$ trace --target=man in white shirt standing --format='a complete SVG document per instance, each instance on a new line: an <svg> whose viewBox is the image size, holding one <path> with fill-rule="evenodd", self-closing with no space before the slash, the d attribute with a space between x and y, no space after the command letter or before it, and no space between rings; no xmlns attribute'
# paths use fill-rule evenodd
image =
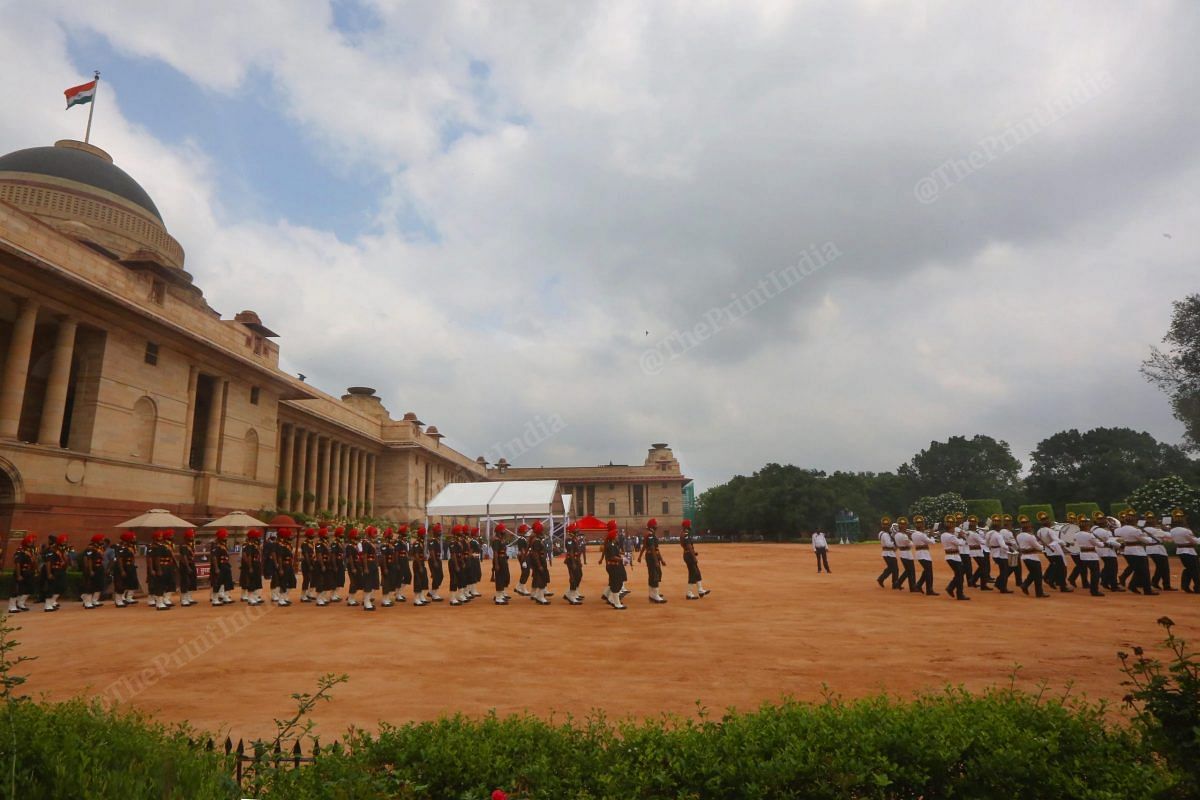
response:
<svg viewBox="0 0 1200 800"><path fill-rule="evenodd" d="M953 577L946 588L946 592L958 600L970 600L964 593L963 588L966 577L966 571L963 566L965 558L969 560L969 556L962 551L965 542L959 537L954 525L955 521L953 515L947 515L942 525L940 539L946 561L953 573Z"/></svg>
<svg viewBox="0 0 1200 800"><path fill-rule="evenodd" d="M816 557L818 574L822 573L822 566L826 573L831 573L828 560L828 546L825 534L820 531L812 533L811 542Z"/></svg>
<svg viewBox="0 0 1200 800"><path fill-rule="evenodd" d="M1200 559L1198 559L1197 548L1200 542L1191 530L1186 526L1187 520L1183 510L1177 508L1172 511L1171 518L1172 527L1170 531L1171 539L1176 547L1176 554L1184 567L1181 577L1181 587L1186 593L1200 594Z"/></svg>
<svg viewBox="0 0 1200 800"><path fill-rule="evenodd" d="M1083 514L1078 520L1079 531L1075 533L1074 539L1079 555L1079 560L1082 580L1084 587L1089 589L1091 596L1104 596L1100 590L1100 571L1101 557L1098 551L1102 543L1092 532L1092 521Z"/></svg>
<svg viewBox="0 0 1200 800"><path fill-rule="evenodd" d="M884 570L877 579L879 586L883 589L885 579L890 579L892 589L898 588L899 575L896 560L896 546L890 529L892 524L890 518L885 516L880 520L881 528L878 536L882 549L882 554L885 564Z"/></svg>
<svg viewBox="0 0 1200 800"><path fill-rule="evenodd" d="M1122 525L1115 532L1116 537L1123 545L1123 552L1132 573L1129 585L1129 591L1146 595L1155 595L1159 594L1150 586L1149 570L1145 545L1154 544L1155 540L1148 536L1134 524L1137 515L1128 510L1121 514Z"/></svg>
<svg viewBox="0 0 1200 800"><path fill-rule="evenodd" d="M933 588L932 555L930 551L930 546L933 541L925 531L925 520L921 515L915 515L913 522L916 529L911 536L916 559L921 565L921 574L916 584L918 591L924 586L925 595L934 596L940 595Z"/></svg>
<svg viewBox="0 0 1200 800"><path fill-rule="evenodd" d="M1050 596L1043 591L1043 568L1041 557L1044 548L1033 531L1032 524L1028 517L1021 515L1018 520L1022 530L1016 536L1016 545L1020 553L1020 558L1027 570L1026 577L1019 584L1022 591L1028 596L1030 583L1035 584L1036 596L1042 599Z"/></svg>
<svg viewBox="0 0 1200 800"><path fill-rule="evenodd" d="M899 558L899 566L901 570L900 578L897 586L899 590L907 581L910 592L918 592L915 577L915 568L911 546L911 541L907 527L909 521L904 517L898 517L896 524L896 529L893 533L893 537Z"/></svg>

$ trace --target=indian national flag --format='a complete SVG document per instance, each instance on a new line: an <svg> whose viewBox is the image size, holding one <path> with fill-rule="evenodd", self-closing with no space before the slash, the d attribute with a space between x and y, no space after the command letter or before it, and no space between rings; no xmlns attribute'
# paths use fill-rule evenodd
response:
<svg viewBox="0 0 1200 800"><path fill-rule="evenodd" d="M97 81L93 81L77 86L68 89L64 92L67 104L67 109L78 104L92 103L96 90Z"/></svg>

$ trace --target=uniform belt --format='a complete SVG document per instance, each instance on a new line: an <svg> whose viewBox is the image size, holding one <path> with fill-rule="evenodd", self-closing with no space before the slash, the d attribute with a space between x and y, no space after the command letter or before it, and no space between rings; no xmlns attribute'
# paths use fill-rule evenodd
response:
<svg viewBox="0 0 1200 800"><path fill-rule="evenodd" d="M944 551L946 555L955 554L959 554L960 551L956 549L945 549Z"/></svg>
<svg viewBox="0 0 1200 800"><path fill-rule="evenodd" d="M926 545L914 545L914 549L919 550L928 550L930 546Z"/></svg>
<svg viewBox="0 0 1200 800"><path fill-rule="evenodd" d="M896 547L884 546L883 546L882 550L887 551L894 551Z"/></svg>
<svg viewBox="0 0 1200 800"><path fill-rule="evenodd" d="M1095 552L1096 548L1094 547L1081 547L1079 548L1080 552Z"/></svg>
<svg viewBox="0 0 1200 800"><path fill-rule="evenodd" d="M1033 554L1039 551L1035 549L1029 549L1023 548L1019 551L1023 554Z"/></svg>

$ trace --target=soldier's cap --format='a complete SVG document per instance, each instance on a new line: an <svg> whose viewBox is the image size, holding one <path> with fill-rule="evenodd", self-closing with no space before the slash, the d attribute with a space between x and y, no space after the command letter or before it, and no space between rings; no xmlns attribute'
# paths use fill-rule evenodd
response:
<svg viewBox="0 0 1200 800"><path fill-rule="evenodd" d="M522 534L527 533L529 529L527 525L523 523L519 524L519 525L517 530L518 534Z"/></svg>
<svg viewBox="0 0 1200 800"><path fill-rule="evenodd" d="M36 544L36 536L33 534L27 534L22 540L22 545L26 547ZM124 537L124 533L122 536Z"/></svg>
<svg viewBox="0 0 1200 800"><path fill-rule="evenodd" d="M1078 519L1078 526L1085 529L1093 525L1093 521L1085 515L1081 515Z"/></svg>
<svg viewBox="0 0 1200 800"><path fill-rule="evenodd" d="M692 524L690 520L686 519L682 521L681 526L684 529L690 529Z"/></svg>
<svg viewBox="0 0 1200 800"><path fill-rule="evenodd" d="M908 519L903 516L898 516L895 523L905 525L908 523Z"/></svg>
<svg viewBox="0 0 1200 800"><path fill-rule="evenodd" d="M962 512L956 512L954 516L956 521L963 521L965 518L965 514Z"/></svg>
<svg viewBox="0 0 1200 800"><path fill-rule="evenodd" d="M1039 521L1044 521L1049 519L1049 515L1045 510L1037 512L1036 516Z"/></svg>
<svg viewBox="0 0 1200 800"><path fill-rule="evenodd" d="M347 533L348 538L353 539L357 539L359 534L357 528L351 527Z"/></svg>
<svg viewBox="0 0 1200 800"><path fill-rule="evenodd" d="M343 526L339 526L335 528L334 533L335 537L339 537L343 536L345 532L345 528Z"/></svg>
<svg viewBox="0 0 1200 800"><path fill-rule="evenodd" d="M541 521L535 521L532 526L533 532L539 534L543 533L544 527Z"/></svg>
<svg viewBox="0 0 1200 800"><path fill-rule="evenodd" d="M972 514L967 517L967 521L973 523L978 523L978 518L976 515Z"/></svg>
<svg viewBox="0 0 1200 800"><path fill-rule="evenodd" d="M507 532L507 528L503 522L496 524L495 531L497 533L503 533Z"/></svg>
<svg viewBox="0 0 1200 800"><path fill-rule="evenodd" d="M227 539L228 535L228 531L222 527L216 532L215 537L216 539L221 540ZM253 531L250 533L254 533Z"/></svg>
<svg viewBox="0 0 1200 800"><path fill-rule="evenodd" d="M618 526L615 520L609 520L607 524L607 531L617 531Z"/></svg>
<svg viewBox="0 0 1200 800"><path fill-rule="evenodd" d="M404 535L408 533L409 527L407 524L400 524L397 528L398 535ZM435 525L435 531L438 530Z"/></svg>
<svg viewBox="0 0 1200 800"><path fill-rule="evenodd" d="M382 536L386 539L391 539L394 534L393 528L389 526L383 532Z"/></svg>
<svg viewBox="0 0 1200 800"><path fill-rule="evenodd" d="M152 540L157 542L158 541L162 541L163 537L163 531L159 530L155 530L152 535Z"/></svg>
<svg viewBox="0 0 1200 800"><path fill-rule="evenodd" d="M328 538L329 532L327 527L321 527L318 531L318 537L322 539Z"/></svg>
<svg viewBox="0 0 1200 800"><path fill-rule="evenodd" d="M1092 513L1092 520L1096 522L1100 522L1106 519L1106 515L1102 511L1098 510Z"/></svg>
<svg viewBox="0 0 1200 800"><path fill-rule="evenodd" d="M1030 522L1030 518L1024 514L1020 514L1017 521L1021 523L1025 523Z"/></svg>
<svg viewBox="0 0 1200 800"><path fill-rule="evenodd" d="M886 515L881 518L880 522L881 526L886 527L891 524L891 519Z"/></svg>
<svg viewBox="0 0 1200 800"><path fill-rule="evenodd" d="M286 529L280 529L277 533L277 537L285 539L290 539L292 535L292 530L284 528Z"/></svg>
<svg viewBox="0 0 1200 800"><path fill-rule="evenodd" d="M914 524L919 523L924 523L925 519L923 516L918 514L913 516L912 520Z"/></svg>
<svg viewBox="0 0 1200 800"><path fill-rule="evenodd" d="M567 527L567 531L573 533L577 530L577 523L569 523Z"/></svg>
<svg viewBox="0 0 1200 800"><path fill-rule="evenodd" d="M943 521L947 524L953 525L956 521L956 518L954 514L946 514Z"/></svg>
<svg viewBox="0 0 1200 800"><path fill-rule="evenodd" d="M262 537L262 531L256 529L252 529L247 532L247 538L249 539L256 540ZM218 538L224 538L226 537L221 535L226 531L218 531Z"/></svg>
<svg viewBox="0 0 1200 800"><path fill-rule="evenodd" d="M305 534L306 538L315 538L316 534L316 530L310 527L306 529Z"/></svg>
<svg viewBox="0 0 1200 800"><path fill-rule="evenodd" d="M91 543L96 544L102 543L105 538L103 534L95 534L90 538Z"/></svg>
<svg viewBox="0 0 1200 800"><path fill-rule="evenodd" d="M1004 514L1002 519L1006 522L1011 522L1013 519L1012 515L1008 514Z"/></svg>
<svg viewBox="0 0 1200 800"><path fill-rule="evenodd" d="M1003 521L1002 515L998 514L993 514L990 519L995 523L999 523Z"/></svg>
<svg viewBox="0 0 1200 800"><path fill-rule="evenodd" d="M132 531L124 531L120 536L120 540L127 542L131 542L136 540L136 534ZM221 534L218 532L218 536Z"/></svg>
<svg viewBox="0 0 1200 800"><path fill-rule="evenodd" d="M1073 512L1067 512L1066 516L1067 522L1072 522L1077 519L1077 515Z"/></svg>
<svg viewBox="0 0 1200 800"><path fill-rule="evenodd" d="M1173 519L1180 520L1185 518L1185 512L1180 508L1176 508L1171 511L1171 515Z"/></svg>
<svg viewBox="0 0 1200 800"><path fill-rule="evenodd" d="M193 539L195 535L194 529L189 528L184 531L184 537L187 539Z"/></svg>
<svg viewBox="0 0 1200 800"><path fill-rule="evenodd" d="M651 518L647 523L647 528L653 529L657 528L658 524L656 518Z"/></svg>

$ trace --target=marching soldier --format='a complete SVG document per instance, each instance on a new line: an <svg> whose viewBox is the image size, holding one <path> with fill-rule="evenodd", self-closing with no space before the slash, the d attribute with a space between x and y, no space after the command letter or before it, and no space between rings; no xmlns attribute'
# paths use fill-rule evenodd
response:
<svg viewBox="0 0 1200 800"><path fill-rule="evenodd" d="M1080 560L1082 585L1089 590L1091 596L1104 596L1100 589L1101 580L1100 575L1101 558L1099 551L1104 543L1092 532L1093 522L1085 515L1081 515L1077 521L1078 530L1074 537Z"/></svg>
<svg viewBox="0 0 1200 800"><path fill-rule="evenodd" d="M618 538L618 532L615 520L609 520L605 541L603 547L603 557L608 575L608 585L602 597L615 609L622 610L627 608L622 602L620 590L625 580L625 569L623 561L623 553ZM700 599L689 590L688 599ZM693 568L689 563L689 580ZM689 588L695 584L689 583ZM685 549L685 561L687 557Z"/></svg>
<svg viewBox="0 0 1200 800"><path fill-rule="evenodd" d="M1057 588L1061 593L1070 593L1072 590L1067 584L1066 556L1062 541L1057 531L1052 526L1052 521L1048 513L1044 511L1038 511L1037 518L1039 525L1036 535L1045 552L1048 562L1044 578L1046 584L1053 588Z"/></svg>
<svg viewBox="0 0 1200 800"><path fill-rule="evenodd" d="M262 534L258 529L252 529L247 532L246 539L241 551L239 575L239 581L242 600L253 606L261 605L263 601L261 595L264 578L263 550L260 541ZM278 600L273 592L273 601Z"/></svg>
<svg viewBox="0 0 1200 800"><path fill-rule="evenodd" d="M982 591L991 591L990 557L987 549L985 532L980 530L978 524L978 518L974 515L969 515L967 522L966 540L968 551L968 557L974 562L975 566L971 578L968 582L969 586L978 588Z"/></svg>
<svg viewBox="0 0 1200 800"><path fill-rule="evenodd" d="M398 570L395 546L393 539L394 533L393 528L389 526L383 531L381 543L379 547L379 560L381 579L382 607L392 607L395 601L394 597L398 583Z"/></svg>
<svg viewBox="0 0 1200 800"><path fill-rule="evenodd" d="M405 587L413 582L413 574L410 562L410 542L408 528L402 525L399 529L399 534L395 546L395 555L397 568L396 577L396 587L395 602L407 602L404 592ZM417 531L418 538L422 535L425 526L420 526Z"/></svg>
<svg viewBox="0 0 1200 800"><path fill-rule="evenodd" d="M450 605L457 606L465 602L462 592L463 582L463 544L461 536L461 526L455 525L451 530L447 547L448 551L447 556L450 580L449 586L451 594Z"/></svg>
<svg viewBox="0 0 1200 800"><path fill-rule="evenodd" d="M996 589L1002 593L1012 593L1012 590L1008 589L1008 580L1012 572L1010 564L1010 551L1002 531L1002 518L999 514L991 516L988 533L985 540L992 560L997 568Z"/></svg>
<svg viewBox="0 0 1200 800"><path fill-rule="evenodd" d="M1146 546L1147 556L1154 567L1151 582L1152 588L1164 591L1176 591L1171 585L1171 573L1168 553L1165 544L1171 541L1169 532L1161 530L1154 514L1147 512L1145 516L1145 524L1143 530L1154 542Z"/></svg>
<svg viewBox="0 0 1200 800"><path fill-rule="evenodd" d="M334 603L341 602L343 598L338 594L346 586L347 571L345 530L341 525L334 529L334 539L330 546L330 560L332 572L330 578L330 591L329 602Z"/></svg>
<svg viewBox="0 0 1200 800"><path fill-rule="evenodd" d="M411 549L414 599L414 606L424 606L430 604L432 600L429 595L430 579L427 562L426 532L419 527L416 537Z"/></svg>
<svg viewBox="0 0 1200 800"><path fill-rule="evenodd" d="M567 527L564 542L564 561L568 574L568 589L563 598L571 605L579 605L583 602L578 592L582 577L582 562L583 552L578 527L575 523L570 523Z"/></svg>
<svg viewBox="0 0 1200 800"><path fill-rule="evenodd" d="M55 541L54 545L48 550L45 563L46 584L45 593L44 612L51 612L59 609L58 597L66 591L68 562L67 553L67 538L66 534L60 534Z"/></svg>
<svg viewBox="0 0 1200 800"><path fill-rule="evenodd" d="M1019 580L1019 587L1027 596L1030 583L1034 584L1036 589L1036 597L1042 598L1050 597L1043 590L1043 568L1041 557L1044 548L1033 531L1032 523L1026 515L1020 515L1019 522L1021 530L1016 536L1016 545L1020 553L1020 557L1028 571L1024 580Z"/></svg>
<svg viewBox="0 0 1200 800"><path fill-rule="evenodd" d="M886 580L890 579L891 588L896 589L899 579L899 573L896 561L896 545L890 529L892 524L889 517L885 516L880 519L880 530L877 537L881 544L882 556L885 565L877 580L878 585L883 588Z"/></svg>
<svg viewBox="0 0 1200 800"><path fill-rule="evenodd" d="M659 604L666 603L667 599L662 596L659 588L662 576L662 567L665 561L659 549L659 544L657 536L657 522L653 517L647 524L647 529L643 537L636 561L641 562L644 555L646 559L650 602Z"/></svg>
<svg viewBox="0 0 1200 800"><path fill-rule="evenodd" d="M543 523L539 520L533 523L529 555L533 590L532 599L540 605L549 605L550 601L546 597L546 591L550 579Z"/></svg>
<svg viewBox="0 0 1200 800"><path fill-rule="evenodd" d="M963 587L966 580L966 571L963 566L965 554L963 550L965 544L956 533L954 529L955 522L954 516L947 514L944 519L940 535L940 542L942 546L945 560L952 571L953 576L945 590L948 595L958 600L970 600L965 594Z"/></svg>
<svg viewBox="0 0 1200 800"><path fill-rule="evenodd" d="M894 588L899 589L907 582L910 592L918 592L915 575L915 567L911 545L911 540L907 526L909 521L901 515L893 525L892 536L899 558L898 565L900 572L900 578Z"/></svg>
<svg viewBox="0 0 1200 800"><path fill-rule="evenodd" d="M1016 542L1016 537L1013 527L1013 519L1011 515L1005 513L1002 518L1001 534L1010 556L1010 576L1014 577L1015 583L1020 584L1023 579L1023 564L1021 559L1016 556L1018 549Z"/></svg>
<svg viewBox="0 0 1200 800"><path fill-rule="evenodd" d="M1097 511L1093 514L1092 523L1092 532L1097 541L1097 552L1102 561L1100 580L1101 586L1106 590L1112 592L1122 592L1126 591L1124 587L1120 585L1118 578L1118 556L1117 551L1120 545L1108 524L1107 518L1101 511Z"/></svg>
<svg viewBox="0 0 1200 800"><path fill-rule="evenodd" d="M167 595L174 589L174 577L177 567L173 553L166 543L166 534L162 531L155 531L152 544L147 553L148 583L151 593L151 601L156 610L169 610L172 606Z"/></svg>
<svg viewBox="0 0 1200 800"><path fill-rule="evenodd" d="M478 527L471 527L469 531L469 538L465 551L469 557L468 561L469 575L467 588L469 598L481 597L482 593L478 592L478 585L482 579L482 547ZM469 528L464 524L463 531L465 537Z"/></svg>
<svg viewBox="0 0 1200 800"><path fill-rule="evenodd" d="M12 614L31 610L26 605L27 598L36 591L36 581L37 569L34 548L36 544L36 537L30 534L22 539L18 548L14 554L12 591L10 595L8 612Z"/></svg>
<svg viewBox="0 0 1200 800"><path fill-rule="evenodd" d="M683 554L683 560L688 569L688 586L687 599L701 599L712 591L703 587L701 572L698 563L698 559L691 533L691 521L686 519L682 523L680 537L680 543ZM610 520L610 530L615 529L615 522Z"/></svg>
<svg viewBox="0 0 1200 800"><path fill-rule="evenodd" d="M375 540L377 533L375 526L368 525L364 530L364 535L361 541L361 565L360 586L364 592L363 611L374 611L374 593L379 587L379 575L377 554Z"/></svg>
<svg viewBox="0 0 1200 800"><path fill-rule="evenodd" d="M274 549L274 573L271 579L272 594L278 606L290 606L291 602L288 598L288 592L296 586L295 561L295 552L291 541L292 535L292 529L285 528L278 530L277 539Z"/></svg>
<svg viewBox="0 0 1200 800"><path fill-rule="evenodd" d="M83 588L81 595L82 606L85 610L100 607L100 596L104 589L105 584L104 553L103 546L104 538L103 534L94 534L91 539L82 556Z"/></svg>
<svg viewBox="0 0 1200 800"><path fill-rule="evenodd" d="M1154 544L1154 540L1133 524L1136 517L1132 512L1126 511L1121 514L1122 525L1115 531L1115 536L1123 546L1123 553L1132 572L1132 578L1128 588L1132 593L1141 593L1148 596L1159 594L1151 587L1145 545Z"/></svg>
<svg viewBox="0 0 1200 800"><path fill-rule="evenodd" d="M331 601L331 597L335 588L334 581L334 557L329 542L329 529L323 526L318 531L317 541L314 551L314 561L316 572L318 594L316 603L317 607L326 607Z"/></svg>
<svg viewBox="0 0 1200 800"><path fill-rule="evenodd" d="M119 608L137 604L137 600L134 596L134 592L140 589L136 563L136 535L131 531L126 531L121 534L119 543L116 550L116 557L113 564L114 596L114 605Z"/></svg>
<svg viewBox="0 0 1200 800"><path fill-rule="evenodd" d="M195 554L194 539L195 533L193 529L185 529L183 536L183 541L177 553L177 558L179 570L179 585L181 593L181 600L180 605L185 607L197 604L191 593L197 590L198 582Z"/></svg>
<svg viewBox="0 0 1200 800"><path fill-rule="evenodd" d="M441 527L440 523L433 526L431 533L427 538L427 562L430 575L431 590L428 598L433 602L442 602L443 598L438 593L444 579L442 552Z"/></svg>
<svg viewBox="0 0 1200 800"><path fill-rule="evenodd" d="M224 529L219 529L216 533L214 539L209 548L210 560L211 604L215 606L234 602L229 594L233 587L232 570L229 551L226 543L229 533Z"/></svg>
<svg viewBox="0 0 1200 800"><path fill-rule="evenodd" d="M346 543L343 549L345 567L349 581L347 600L347 606L355 606L359 605L356 595L360 587L360 578L362 569L361 556L358 545L358 529L352 526L346 533Z"/></svg>
<svg viewBox="0 0 1200 800"><path fill-rule="evenodd" d="M318 597L315 579L316 567L315 563L316 537L316 530L310 527L305 530L304 537L300 544L300 565L302 572L302 592L300 598L301 603L313 602Z"/></svg>
<svg viewBox="0 0 1200 800"><path fill-rule="evenodd" d="M507 548L507 529L502 521L495 526L491 540L492 558L491 576L494 584L495 592L493 601L495 605L506 605L510 602L506 591L511 581L511 574L508 561Z"/></svg>
<svg viewBox="0 0 1200 800"><path fill-rule="evenodd" d="M1170 531L1171 539L1176 547L1175 553L1182 563L1181 588L1188 593L1200 593L1200 561L1197 554L1197 547L1200 543L1192 530L1187 527L1186 515L1182 509L1176 508L1171 513L1172 527Z"/></svg>
<svg viewBox="0 0 1200 800"><path fill-rule="evenodd" d="M516 542L518 561L521 569L518 584L515 590L517 594L528 597L532 596L530 591L526 588L531 573L529 563L530 544L528 538L528 526L522 523L518 526Z"/></svg>
<svg viewBox="0 0 1200 800"><path fill-rule="evenodd" d="M937 596L941 594L934 591L933 584L932 555L930 551L932 540L926 532L924 516L914 515L913 520L914 530L911 537L916 561L920 563L921 569L921 574L916 583L918 592L924 586L924 593L929 596Z"/></svg>

